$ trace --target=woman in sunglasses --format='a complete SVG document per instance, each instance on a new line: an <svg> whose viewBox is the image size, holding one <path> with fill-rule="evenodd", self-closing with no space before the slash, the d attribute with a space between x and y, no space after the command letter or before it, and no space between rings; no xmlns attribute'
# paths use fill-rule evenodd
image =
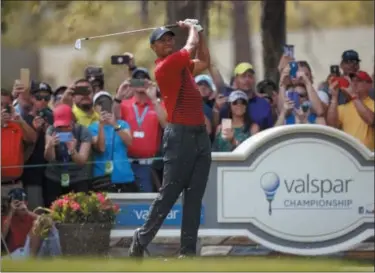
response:
<svg viewBox="0 0 375 273"><path fill-rule="evenodd" d="M213 146L213 151L228 152L232 151L240 144L252 135L253 135L260 131L260 128L258 124L252 122L249 117L246 113L248 104L248 96L242 91L237 90L232 92L229 97L228 101L230 105L229 112L229 119L222 119L222 124L218 126Z"/></svg>

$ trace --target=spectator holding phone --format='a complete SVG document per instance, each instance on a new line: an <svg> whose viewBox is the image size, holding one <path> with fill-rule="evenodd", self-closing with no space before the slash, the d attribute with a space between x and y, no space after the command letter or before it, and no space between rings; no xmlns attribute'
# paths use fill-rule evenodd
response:
<svg viewBox="0 0 375 273"><path fill-rule="evenodd" d="M44 82L31 81L30 90L31 112L23 112L22 117L34 130L37 136L35 143L32 145L27 145L24 154L25 165L23 174L21 179L25 190L29 197L28 202L29 209L33 209L44 205L45 167L47 162L44 157L45 139L45 133L48 127L53 124L53 115L52 111L48 106L51 99L52 91L50 85Z"/></svg>
<svg viewBox="0 0 375 273"><path fill-rule="evenodd" d="M24 157L24 153L23 149L25 143L35 143L37 137L36 133L23 119L15 110L12 105L13 98L10 92L4 89L1 89L1 177L2 193L6 195L11 188L18 187L23 187L19 179L21 176L23 171Z"/></svg>
<svg viewBox="0 0 375 273"><path fill-rule="evenodd" d="M46 174L47 179L46 188L46 202L48 206L61 195L71 191L78 192L88 192L90 184L91 170L88 161L90 155L92 138L90 133L86 127L74 122L72 108L65 104L60 104L53 110L54 121L53 125L48 128L46 135L46 144L44 154L45 158L50 164L47 165Z"/></svg>
<svg viewBox="0 0 375 273"><path fill-rule="evenodd" d="M252 135L256 134L260 129L258 124L252 122L249 117L246 113L247 109L248 99L247 95L243 91L237 90L231 93L228 100L229 104L229 119L223 119L222 124L218 126L216 135L213 146L213 151L228 152L232 151L240 144Z"/></svg>
<svg viewBox="0 0 375 273"><path fill-rule="evenodd" d="M372 86L372 79L365 71L359 71L352 77L352 81L350 86L344 90L352 100L344 105L338 105L339 94L338 83L337 81L332 82L330 86L330 92L332 97L328 111L327 120L328 125L340 129L356 138L372 151L374 151L374 111L374 101L369 96L369 92Z"/></svg>
<svg viewBox="0 0 375 273"><path fill-rule="evenodd" d="M104 75L103 71L101 67L93 66L89 66L85 68L84 74L85 78L91 85L93 90L93 94L95 95L97 93L101 91L104 91Z"/></svg>
<svg viewBox="0 0 375 273"><path fill-rule="evenodd" d="M126 192L137 192L138 189L134 181L134 176L128 158L127 150L132 141L132 136L128 123L122 120L116 120L112 112L112 96L107 92L103 91L98 93L94 97L94 106L100 114L100 121L92 124L88 128L93 137L92 141L94 149L93 186L95 190L104 190L117 193Z"/></svg>
<svg viewBox="0 0 375 273"><path fill-rule="evenodd" d="M123 94L132 92L133 96L129 99L120 100L116 97L114 101L114 112L118 114L118 108L120 108L120 119L127 122L130 126L133 139L132 143L128 148L128 154L133 160L131 164L133 172L135 176L136 182L141 192L153 192L152 173L152 167L153 159L160 149L162 130L165 126L167 122L166 120L167 116L164 106L157 97L157 88L150 80L149 72L146 69L138 68L132 72L132 78L127 85L122 85L119 91Z"/></svg>
<svg viewBox="0 0 375 273"><path fill-rule="evenodd" d="M99 120L99 114L94 110L93 105L93 98L94 92L92 87L89 81L85 79L79 79L63 93L62 102L72 107L75 119L77 123L86 127Z"/></svg>

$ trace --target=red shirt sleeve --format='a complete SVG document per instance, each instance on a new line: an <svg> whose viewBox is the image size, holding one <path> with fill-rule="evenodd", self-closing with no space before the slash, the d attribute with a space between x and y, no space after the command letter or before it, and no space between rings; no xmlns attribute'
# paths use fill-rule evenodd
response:
<svg viewBox="0 0 375 273"><path fill-rule="evenodd" d="M187 67L191 65L190 53L185 49L181 49L181 50L174 53L165 58L160 68L158 69L169 71L174 71L179 73L182 70Z"/></svg>

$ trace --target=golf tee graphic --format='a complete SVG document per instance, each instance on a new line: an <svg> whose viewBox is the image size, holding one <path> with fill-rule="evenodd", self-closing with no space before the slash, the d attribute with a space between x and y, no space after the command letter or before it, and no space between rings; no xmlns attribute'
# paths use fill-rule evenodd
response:
<svg viewBox="0 0 375 273"><path fill-rule="evenodd" d="M266 200L268 201L269 205L269 209L268 211L269 215L272 215L272 202L274 199L274 197L278 188L280 184L280 179L278 175L276 173L272 172L268 172L264 174L263 174L260 180L261 188L263 189L266 196Z"/></svg>

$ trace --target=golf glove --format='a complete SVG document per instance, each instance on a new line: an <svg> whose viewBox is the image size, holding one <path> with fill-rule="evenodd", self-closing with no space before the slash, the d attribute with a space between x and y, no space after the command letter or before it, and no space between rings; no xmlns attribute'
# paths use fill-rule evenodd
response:
<svg viewBox="0 0 375 273"><path fill-rule="evenodd" d="M185 18L184 23L195 25L194 26L197 31L198 32L199 32L203 31L203 27L200 25L198 20L196 19L186 19Z"/></svg>

